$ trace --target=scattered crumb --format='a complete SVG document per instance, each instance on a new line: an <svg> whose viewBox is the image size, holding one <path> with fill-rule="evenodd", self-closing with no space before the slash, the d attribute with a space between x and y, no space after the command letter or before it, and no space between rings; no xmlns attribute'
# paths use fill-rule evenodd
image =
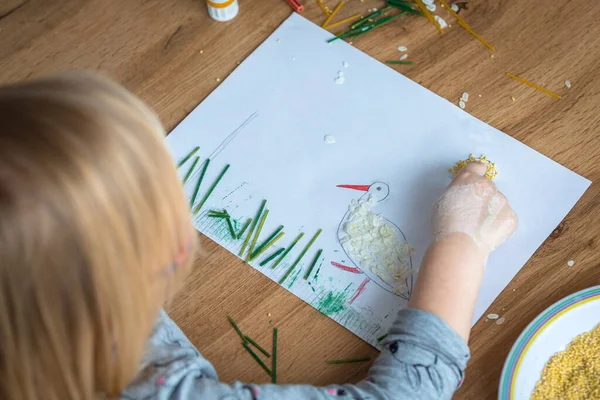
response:
<svg viewBox="0 0 600 400"><path fill-rule="evenodd" d="M398 51L402 52L406 52L407 51L407 47L405 46L399 46L397 47Z"/></svg>
<svg viewBox="0 0 600 400"><path fill-rule="evenodd" d="M491 53L490 58L495 58L495 56L496 55L492 54Z"/></svg>
<svg viewBox="0 0 600 400"><path fill-rule="evenodd" d="M408 58L408 54L406 53L404 54L401 56L400 57L401 62L402 60L406 60Z"/></svg>
<svg viewBox="0 0 600 400"><path fill-rule="evenodd" d="M372 12L377 12L378 10L378 9L374 7L370 10L368 11Z"/></svg>
<svg viewBox="0 0 600 400"><path fill-rule="evenodd" d="M517 101L515 100L517 99L513 96L511 96L512 103L513 102Z"/></svg>
<svg viewBox="0 0 600 400"><path fill-rule="evenodd" d="M477 96L481 98L483 96L480 94Z"/></svg>
<svg viewBox="0 0 600 400"><path fill-rule="evenodd" d="M348 42L348 44L352 44L352 42Z"/></svg>
<svg viewBox="0 0 600 400"><path fill-rule="evenodd" d="M436 15L435 14L434 18L441 28L443 29L448 27L448 25L445 20L440 17Z"/></svg>
<svg viewBox="0 0 600 400"><path fill-rule="evenodd" d="M330 135L326 135L324 138L324 141L328 144L332 144L336 143L336 140L334 136Z"/></svg>
<svg viewBox="0 0 600 400"><path fill-rule="evenodd" d="M242 63L239 61L238 60L237 65L240 65Z"/></svg>
<svg viewBox="0 0 600 400"><path fill-rule="evenodd" d="M271 313L267 313L267 316L270 317L271 317Z"/></svg>
<svg viewBox="0 0 600 400"><path fill-rule="evenodd" d="M464 102L468 102L469 98L469 96L468 92L463 92L461 96L461 98Z"/></svg>
<svg viewBox="0 0 600 400"><path fill-rule="evenodd" d="M487 315L487 318L491 320L496 320L500 317L498 316L500 315L492 313Z"/></svg>
<svg viewBox="0 0 600 400"><path fill-rule="evenodd" d="M349 63L345 61L344 60L342 64L344 68L348 68L349 67Z"/></svg>
<svg viewBox="0 0 600 400"><path fill-rule="evenodd" d="M516 289L512 289L513 292L517 290Z"/></svg>
<svg viewBox="0 0 600 400"><path fill-rule="evenodd" d="M200 50L200 54L203 54L204 51L202 50Z"/></svg>
<svg viewBox="0 0 600 400"><path fill-rule="evenodd" d="M497 318L496 324L499 325L503 324L505 322L505 318L503 317L498 319Z"/></svg>
<svg viewBox="0 0 600 400"><path fill-rule="evenodd" d="M460 108L464 110L466 106L466 104L462 99L460 100L459 100L458 104Z"/></svg>
<svg viewBox="0 0 600 400"><path fill-rule="evenodd" d="M570 267L574 266L575 262L573 260L569 260L567 263L568 266Z"/></svg>
<svg viewBox="0 0 600 400"><path fill-rule="evenodd" d="M570 81L569 80L565 80L564 84L566 88L571 88L572 85Z"/></svg>
<svg viewBox="0 0 600 400"><path fill-rule="evenodd" d="M427 5L426 6L426 7L429 11L434 12L435 12L436 8L436 5L434 4L429 4Z"/></svg>
<svg viewBox="0 0 600 400"><path fill-rule="evenodd" d="M216 82L220 82L222 80L220 78L216 78Z"/></svg>
<svg viewBox="0 0 600 400"><path fill-rule="evenodd" d="M459 8L458 5L454 4L452 4L450 8L455 12L459 12Z"/></svg>
<svg viewBox="0 0 600 400"><path fill-rule="evenodd" d="M343 84L345 82L345 78L342 76L338 76L338 77L334 79L334 82L339 85Z"/></svg>

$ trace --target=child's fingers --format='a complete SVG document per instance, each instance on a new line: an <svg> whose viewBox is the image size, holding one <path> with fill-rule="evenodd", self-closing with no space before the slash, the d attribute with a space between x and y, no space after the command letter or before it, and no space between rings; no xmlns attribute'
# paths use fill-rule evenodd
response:
<svg viewBox="0 0 600 400"><path fill-rule="evenodd" d="M463 168L461 172L467 172L480 176L484 176L487 170L487 166L483 163L478 161L477 162L473 162L468 164Z"/></svg>
<svg viewBox="0 0 600 400"><path fill-rule="evenodd" d="M501 212L508 204L508 199L499 191L495 190L493 194L490 197L488 201L487 208L488 215L494 218L498 218L500 216Z"/></svg>
<svg viewBox="0 0 600 400"><path fill-rule="evenodd" d="M494 182L485 177L487 170L486 164L479 162L474 162L465 166L454 179L435 204L433 214L432 225L435 241L451 232L461 232L471 237L476 244L488 250L493 250L508 238L516 229L518 222L516 215L510 206L507 198L499 192Z"/></svg>
<svg viewBox="0 0 600 400"><path fill-rule="evenodd" d="M465 165L453 180L450 185L464 184L469 183L478 178L482 178L485 174L487 169L486 165L480 162L475 162Z"/></svg>
<svg viewBox="0 0 600 400"><path fill-rule="evenodd" d="M495 193L497 192L497 186L489 179L484 177L487 170L486 165L480 162L474 162L465 166L454 179L450 184L449 187L460 185L468 185L472 187L473 193L477 196L489 198Z"/></svg>
<svg viewBox="0 0 600 400"><path fill-rule="evenodd" d="M491 249L489 250L493 250L499 246L514 233L518 226L518 218L516 214L509 204L506 204L499 213L490 230L488 238Z"/></svg>

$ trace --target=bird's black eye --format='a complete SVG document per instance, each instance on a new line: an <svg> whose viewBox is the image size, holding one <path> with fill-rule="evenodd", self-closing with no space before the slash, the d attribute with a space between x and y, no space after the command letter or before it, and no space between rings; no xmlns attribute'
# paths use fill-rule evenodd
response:
<svg viewBox="0 0 600 400"><path fill-rule="evenodd" d="M378 188L377 186L377 190L380 191L383 189L379 186Z"/></svg>

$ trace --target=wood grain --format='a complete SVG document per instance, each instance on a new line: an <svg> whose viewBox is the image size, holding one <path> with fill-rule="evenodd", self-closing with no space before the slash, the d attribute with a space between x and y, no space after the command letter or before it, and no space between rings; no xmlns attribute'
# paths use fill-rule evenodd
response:
<svg viewBox="0 0 600 400"><path fill-rule="evenodd" d="M547 2L525 0L473 1L461 14L474 29L498 48L494 56L442 10L440 14L452 25L442 37L425 18L406 17L355 40L355 46L381 61L398 58L397 45L406 45L414 66L398 66L397 70L454 103L463 91L471 93L467 111L593 181L600 179L600 61L600 8L586 0L558 0ZM241 14L228 24L210 21L202 0L161 1L157 0L4 0L0 6L0 82L8 83L68 69L86 68L100 71L115 78L155 108L169 131L179 122L225 78L247 56L291 13L284 0L240 0ZM279 375L281 383L311 383L320 385L355 381L365 376L368 364L324 365L327 359L377 355L376 351L349 332L203 237L202 251L184 289L169 307L172 316L203 354L214 363L223 381L268 382L268 378L245 352L224 316L233 315L242 329L264 346L270 346L272 326L280 327ZM504 358L523 327L548 305L570 293L600 283L599 252L600 213L598 185L593 186L489 309L507 319L503 326L481 320L474 326L471 342L472 358L463 388L455 396L459 399L494 399ZM503 76L507 70L562 94L563 100L556 100ZM348 1L338 19L384 4L378 0ZM313 0L305 0L305 16L320 25L325 18ZM574 84L570 90L563 87L566 78ZM571 259L576 263L571 269L565 264ZM324 0L331 9L336 1ZM381 104L394 112L393 104Z"/></svg>

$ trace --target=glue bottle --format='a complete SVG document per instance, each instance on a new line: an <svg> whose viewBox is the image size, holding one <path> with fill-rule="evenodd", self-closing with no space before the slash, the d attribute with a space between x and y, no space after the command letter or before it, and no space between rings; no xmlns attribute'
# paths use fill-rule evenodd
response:
<svg viewBox="0 0 600 400"><path fill-rule="evenodd" d="M210 16L217 21L223 22L228 21L232 19L238 14L239 8L237 0L207 0L208 11Z"/></svg>

